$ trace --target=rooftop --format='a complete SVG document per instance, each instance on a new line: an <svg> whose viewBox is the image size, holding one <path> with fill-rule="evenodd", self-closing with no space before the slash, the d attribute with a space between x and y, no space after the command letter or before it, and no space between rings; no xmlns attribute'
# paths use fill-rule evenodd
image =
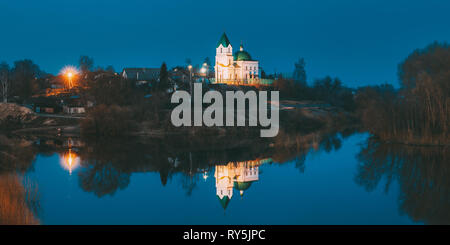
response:
<svg viewBox="0 0 450 245"><path fill-rule="evenodd" d="M228 47L230 44L231 46L231 44L226 34L224 33L223 33L220 39L217 44L217 48L222 44L223 47Z"/></svg>

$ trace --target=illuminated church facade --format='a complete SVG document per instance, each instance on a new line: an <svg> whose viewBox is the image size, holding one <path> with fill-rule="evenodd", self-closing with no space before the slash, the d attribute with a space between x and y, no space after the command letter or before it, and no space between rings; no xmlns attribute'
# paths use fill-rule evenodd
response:
<svg viewBox="0 0 450 245"><path fill-rule="evenodd" d="M233 48L225 32L221 37L216 47L215 66L215 82L218 83L250 85L259 83L259 61L252 59L251 55L246 51L244 49L243 44L240 45L240 49L233 54Z"/></svg>
<svg viewBox="0 0 450 245"><path fill-rule="evenodd" d="M264 159L262 160L256 160L237 162L231 162L226 165L216 165L215 170L216 190L216 194L220 203L224 209L226 209L233 195L234 189L238 191L241 197L243 196L245 191L250 188L252 183L259 180L259 166L263 164L271 161L271 159Z"/></svg>

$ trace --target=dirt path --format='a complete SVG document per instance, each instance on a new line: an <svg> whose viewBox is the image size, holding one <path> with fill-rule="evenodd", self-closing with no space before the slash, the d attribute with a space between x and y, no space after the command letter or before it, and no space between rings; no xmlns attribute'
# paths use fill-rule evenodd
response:
<svg viewBox="0 0 450 245"><path fill-rule="evenodd" d="M56 133L74 133L79 131L79 126L77 125L72 125L68 126L53 126L43 127L27 128L16 130L11 133L18 134L29 133L44 132L53 131Z"/></svg>

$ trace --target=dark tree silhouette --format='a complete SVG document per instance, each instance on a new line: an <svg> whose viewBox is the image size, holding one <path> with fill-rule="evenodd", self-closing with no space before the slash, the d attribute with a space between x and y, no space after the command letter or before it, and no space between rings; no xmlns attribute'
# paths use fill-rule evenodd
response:
<svg viewBox="0 0 450 245"><path fill-rule="evenodd" d="M369 140L363 147L357 157L360 163L355 178L355 182L366 189L366 191L373 191L382 180L387 180L384 188L387 192L393 182L398 182L400 186L400 193L399 198L400 210L408 215L416 222L423 222L426 224L450 224L450 182L448 176L450 173L448 162L450 162L450 153L448 147L427 147L411 146L399 144L385 144L375 140Z"/></svg>
<svg viewBox="0 0 450 245"><path fill-rule="evenodd" d="M26 60L22 60L14 62L14 66L12 69L12 94L13 94L25 99L31 97L32 95L38 88L36 81L38 79L44 74L39 68L39 66L33 63L33 61L25 59Z"/></svg>
<svg viewBox="0 0 450 245"><path fill-rule="evenodd" d="M159 89L164 91L170 88L169 74L168 73L167 66L165 62L163 62L160 69L159 82L158 87Z"/></svg>
<svg viewBox="0 0 450 245"><path fill-rule="evenodd" d="M86 72L92 71L92 70L94 66L94 62L93 58L92 58L88 56L82 55L84 56L80 56L79 60L79 64L80 70L84 73L88 73Z"/></svg>
<svg viewBox="0 0 450 245"><path fill-rule="evenodd" d="M304 58L300 58L298 62L295 63L295 68L293 73L293 77L294 81L303 85L306 85L307 76L306 75L305 67L306 63L305 64Z"/></svg>
<svg viewBox="0 0 450 245"><path fill-rule="evenodd" d="M0 90L2 99L1 101L5 103L6 103L9 95L10 81L10 70L9 66L6 62L2 62L1 64L0 62Z"/></svg>
<svg viewBox="0 0 450 245"><path fill-rule="evenodd" d="M399 65L399 75L402 89L395 91L389 86L360 89L356 96L357 103L359 108L360 115L367 129L372 133L385 140L398 141L414 144L448 144L450 139L449 129L450 113L450 45L435 43L423 49L416 50Z"/></svg>

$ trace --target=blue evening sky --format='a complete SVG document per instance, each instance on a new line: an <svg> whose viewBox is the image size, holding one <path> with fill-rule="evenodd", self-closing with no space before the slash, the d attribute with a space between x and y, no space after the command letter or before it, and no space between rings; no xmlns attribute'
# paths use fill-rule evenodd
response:
<svg viewBox="0 0 450 245"><path fill-rule="evenodd" d="M15 60L27 58L31 59L47 72L56 73L67 64L76 65L80 55L88 55L94 58L96 65L103 66L112 65L117 70L127 67L159 67L164 60L171 67L184 64L187 57L200 64L207 55L214 61L215 46L221 34L225 30L236 51L242 39L247 51L258 60L267 73L280 72L292 72L294 62L300 57L304 57L307 63L308 81L327 75L340 77L347 86L355 86L388 82L397 85L397 64L416 48L421 48L436 40L441 42L450 40L450 0L400 0L396 1L378 0L352 1L348 0L290 1L286 0L270 1L266 0L250 1L214 1L206 0L196 1L180 0L176 1L112 0L43 0L39 1L13 0L0 0L0 61L11 63Z"/></svg>

